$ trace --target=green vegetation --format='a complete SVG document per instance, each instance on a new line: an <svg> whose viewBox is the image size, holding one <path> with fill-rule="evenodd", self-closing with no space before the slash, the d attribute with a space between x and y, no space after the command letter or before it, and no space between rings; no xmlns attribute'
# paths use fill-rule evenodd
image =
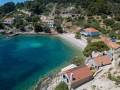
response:
<svg viewBox="0 0 120 90"><path fill-rule="evenodd" d="M87 39L87 43L89 44L93 41L92 40L89 36Z"/></svg>
<svg viewBox="0 0 120 90"><path fill-rule="evenodd" d="M77 39L81 39L80 31L77 31L75 37Z"/></svg>
<svg viewBox="0 0 120 90"><path fill-rule="evenodd" d="M33 25L35 32L42 32L43 31L43 27L42 29L41 24L37 23L33 23Z"/></svg>
<svg viewBox="0 0 120 90"><path fill-rule="evenodd" d="M92 39L101 39L101 37L97 36L95 37L89 37Z"/></svg>
<svg viewBox="0 0 120 90"><path fill-rule="evenodd" d="M65 82L61 82L56 86L55 90L68 90L68 86Z"/></svg>
<svg viewBox="0 0 120 90"><path fill-rule="evenodd" d="M115 16L115 20L120 21L120 16Z"/></svg>
<svg viewBox="0 0 120 90"><path fill-rule="evenodd" d="M101 17L102 19L106 19L107 17L107 15L102 15Z"/></svg>
<svg viewBox="0 0 120 90"><path fill-rule="evenodd" d="M87 45L88 46L84 49L83 54L87 57L91 56L91 54L94 50L95 51L101 52L105 50L108 51L110 49L104 42L100 41L96 42L93 42Z"/></svg>
<svg viewBox="0 0 120 90"><path fill-rule="evenodd" d="M2 6L0 6L0 15L6 15L4 14L9 13L15 10L15 4L13 2L9 2L7 3L6 3Z"/></svg>
<svg viewBox="0 0 120 90"><path fill-rule="evenodd" d="M2 23L0 23L0 29L3 29L4 27Z"/></svg>
<svg viewBox="0 0 120 90"><path fill-rule="evenodd" d="M14 24L15 27L23 31L24 31L24 22L21 18L19 21Z"/></svg>
<svg viewBox="0 0 120 90"><path fill-rule="evenodd" d="M85 61L84 63L85 58L84 57L76 56L73 58L71 63L77 65L77 66L81 65L85 65Z"/></svg>
<svg viewBox="0 0 120 90"><path fill-rule="evenodd" d="M120 42L118 42L116 43L120 45Z"/></svg>
<svg viewBox="0 0 120 90"><path fill-rule="evenodd" d="M39 14L51 11L49 10L50 9L45 6L45 5L49 3L57 3L56 15L57 14L61 13L60 12L59 9L61 9L61 7L65 8L72 3L76 7L78 8L80 6L84 9L85 13L90 16L91 15L104 15L104 14L108 15L112 13L116 14L116 16L118 16L120 12L119 13L119 9L120 9L118 0L44 0L46 1L42 0L36 0L32 1L26 1L23 3L24 2L18 3L16 5L12 2L7 3L4 5L0 7L0 15L1 13L3 14L8 13L15 10L15 9L19 9L17 8L21 9L23 8L28 9L32 12L36 14ZM81 10L79 10L74 9L74 10L70 12L74 13L81 13ZM111 8L114 7L114 9Z"/></svg>
<svg viewBox="0 0 120 90"><path fill-rule="evenodd" d="M114 24L116 22L112 19L105 19L103 22L105 25L110 26Z"/></svg>
<svg viewBox="0 0 120 90"><path fill-rule="evenodd" d="M114 77L116 76L112 76L110 72L108 72L108 78L111 80L116 82L116 85L120 84L120 76Z"/></svg>

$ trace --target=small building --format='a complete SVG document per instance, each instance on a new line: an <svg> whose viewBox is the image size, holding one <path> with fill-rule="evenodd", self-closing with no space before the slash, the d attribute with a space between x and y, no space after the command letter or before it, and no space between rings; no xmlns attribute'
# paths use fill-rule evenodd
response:
<svg viewBox="0 0 120 90"><path fill-rule="evenodd" d="M100 68L99 67L111 64L112 60L110 60L110 58L106 55L102 55L100 56L94 57L89 59L88 61L88 65L87 63L88 67Z"/></svg>
<svg viewBox="0 0 120 90"><path fill-rule="evenodd" d="M15 19L13 18L7 18L4 20L4 24L13 24L15 21Z"/></svg>
<svg viewBox="0 0 120 90"><path fill-rule="evenodd" d="M110 47L109 53L110 52L112 54L113 54L116 53L114 54L120 53L120 45L117 44L112 42L113 41L110 41L104 38L102 38L101 41L102 41L109 47Z"/></svg>
<svg viewBox="0 0 120 90"><path fill-rule="evenodd" d="M77 67L76 67L69 70L63 72L62 75L62 80L68 85L69 89L75 88L80 85L89 81L93 79L93 74L90 70L87 65L82 65Z"/></svg>
<svg viewBox="0 0 120 90"><path fill-rule="evenodd" d="M99 31L93 28L86 28L85 30L85 34L84 35L88 37L89 36L94 37L95 36L99 36Z"/></svg>
<svg viewBox="0 0 120 90"><path fill-rule="evenodd" d="M48 25L50 27L54 27L55 25L54 20L42 20L42 22L44 25Z"/></svg>

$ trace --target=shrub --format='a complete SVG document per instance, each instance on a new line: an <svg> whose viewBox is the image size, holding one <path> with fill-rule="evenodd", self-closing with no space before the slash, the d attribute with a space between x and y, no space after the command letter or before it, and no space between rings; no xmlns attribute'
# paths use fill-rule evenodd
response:
<svg viewBox="0 0 120 90"><path fill-rule="evenodd" d="M68 90L68 86L65 82L61 82L56 86L55 90Z"/></svg>
<svg viewBox="0 0 120 90"><path fill-rule="evenodd" d="M95 67L90 67L90 70L93 70L94 68Z"/></svg>
<svg viewBox="0 0 120 90"><path fill-rule="evenodd" d="M120 62L119 60L118 66L120 67ZM120 57L120 56L119 55L119 57Z"/></svg>
<svg viewBox="0 0 120 90"><path fill-rule="evenodd" d="M0 29L3 29L4 27L2 23L0 23Z"/></svg>
<svg viewBox="0 0 120 90"><path fill-rule="evenodd" d="M37 32L42 32L43 30L43 29L39 23L33 23L33 25L36 33Z"/></svg>
<svg viewBox="0 0 120 90"><path fill-rule="evenodd" d="M101 17L102 19L106 19L107 17L107 15L102 15Z"/></svg>
<svg viewBox="0 0 120 90"><path fill-rule="evenodd" d="M96 18L99 19L99 17Z"/></svg>
<svg viewBox="0 0 120 90"><path fill-rule="evenodd" d="M72 60L72 62L70 63L77 65L77 66L81 65L85 65L84 61L85 59L84 58L79 56L75 56Z"/></svg>
<svg viewBox="0 0 120 90"><path fill-rule="evenodd" d="M115 20L120 21L120 16L115 16Z"/></svg>
<svg viewBox="0 0 120 90"><path fill-rule="evenodd" d="M120 42L118 42L116 43L120 45ZM119 56L120 58L120 55Z"/></svg>
<svg viewBox="0 0 120 90"><path fill-rule="evenodd" d="M116 22L112 19L105 19L103 22L105 25L110 26L114 24Z"/></svg>
<svg viewBox="0 0 120 90"><path fill-rule="evenodd" d="M108 72L108 77L111 81L112 77L112 76L110 72Z"/></svg>
<svg viewBox="0 0 120 90"><path fill-rule="evenodd" d="M116 39L117 35L116 32L112 30L110 30L109 33L109 37L113 38L114 36Z"/></svg>
<svg viewBox="0 0 120 90"><path fill-rule="evenodd" d="M81 39L80 31L77 31L75 37L77 39Z"/></svg>
<svg viewBox="0 0 120 90"><path fill-rule="evenodd" d="M116 23L112 25L111 28L113 28L114 31L119 30L120 30L120 23Z"/></svg>
<svg viewBox="0 0 120 90"><path fill-rule="evenodd" d="M101 20L98 20L98 22L101 22Z"/></svg>
<svg viewBox="0 0 120 90"><path fill-rule="evenodd" d="M94 89L96 88L96 85L93 85L91 86L93 90Z"/></svg>

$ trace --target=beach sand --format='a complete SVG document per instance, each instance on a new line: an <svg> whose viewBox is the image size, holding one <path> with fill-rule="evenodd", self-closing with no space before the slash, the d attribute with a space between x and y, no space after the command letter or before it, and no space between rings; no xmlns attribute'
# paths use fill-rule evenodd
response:
<svg viewBox="0 0 120 90"><path fill-rule="evenodd" d="M60 34L59 36L69 41L77 46L83 50L85 50L83 49L87 46L87 42L86 41L81 39L77 39L75 38L75 34Z"/></svg>

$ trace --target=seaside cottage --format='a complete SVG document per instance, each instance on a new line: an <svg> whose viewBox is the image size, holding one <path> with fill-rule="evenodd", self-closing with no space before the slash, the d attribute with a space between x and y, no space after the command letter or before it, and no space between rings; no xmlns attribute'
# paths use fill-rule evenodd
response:
<svg viewBox="0 0 120 90"><path fill-rule="evenodd" d="M63 81L68 85L69 89L75 88L82 84L83 84L93 79L93 74L90 70L87 65L82 65L77 67L64 71L62 74L62 81Z"/></svg>
<svg viewBox="0 0 120 90"><path fill-rule="evenodd" d="M102 38L101 41L102 41L109 47L110 47L109 53L110 52L112 54L113 54L116 53L114 54L120 53L120 45L119 45L108 40L104 38Z"/></svg>
<svg viewBox="0 0 120 90"><path fill-rule="evenodd" d="M93 28L86 28L85 31L84 35L87 37L89 36L94 37L95 36L99 36L99 31Z"/></svg>
<svg viewBox="0 0 120 90"><path fill-rule="evenodd" d="M4 20L4 24L13 24L15 21L15 19L13 18L7 18Z"/></svg>
<svg viewBox="0 0 120 90"><path fill-rule="evenodd" d="M112 61L110 59L107 55L101 55L103 56L99 56L88 59L88 65L87 63L88 67L100 68L99 67L111 64Z"/></svg>
<svg viewBox="0 0 120 90"><path fill-rule="evenodd" d="M50 27L54 27L55 25L54 20L42 20L42 22L44 25L48 25Z"/></svg>

